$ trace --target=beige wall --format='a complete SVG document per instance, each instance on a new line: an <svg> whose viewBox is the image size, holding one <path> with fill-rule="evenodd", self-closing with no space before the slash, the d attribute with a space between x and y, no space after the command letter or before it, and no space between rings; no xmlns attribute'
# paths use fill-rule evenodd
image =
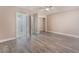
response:
<svg viewBox="0 0 79 59"><path fill-rule="evenodd" d="M28 10L23 9L15 7L0 7L0 39L4 39L16 37L16 12L20 12L28 14L32 13Z"/></svg>
<svg viewBox="0 0 79 59"><path fill-rule="evenodd" d="M13 8L9 7L0 7L0 39L10 38L11 37L15 37L15 12Z"/></svg>
<svg viewBox="0 0 79 59"><path fill-rule="evenodd" d="M53 14L48 16L48 31L51 32L56 32L63 33L70 34L74 35L79 36L79 10L72 10L74 11L70 11L59 13Z"/></svg>

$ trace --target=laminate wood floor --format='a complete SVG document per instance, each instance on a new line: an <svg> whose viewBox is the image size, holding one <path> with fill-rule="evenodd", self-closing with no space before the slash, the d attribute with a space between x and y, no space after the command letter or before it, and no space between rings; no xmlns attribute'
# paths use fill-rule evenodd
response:
<svg viewBox="0 0 79 59"><path fill-rule="evenodd" d="M75 38L61 35L57 34L52 33L54 34L50 33L42 33L36 36L31 37L33 38L31 41L31 46L32 52L41 53L78 53L79 51L79 38Z"/></svg>
<svg viewBox="0 0 79 59"><path fill-rule="evenodd" d="M43 32L37 35L31 35L33 36L27 39L25 38L21 38L14 40L9 41L2 43L0 43L0 53L79 53L79 38L75 38L62 35L51 33L45 33Z"/></svg>

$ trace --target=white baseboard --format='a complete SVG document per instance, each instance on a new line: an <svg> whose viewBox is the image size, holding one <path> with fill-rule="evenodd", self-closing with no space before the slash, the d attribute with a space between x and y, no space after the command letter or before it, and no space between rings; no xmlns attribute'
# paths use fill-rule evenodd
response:
<svg viewBox="0 0 79 59"><path fill-rule="evenodd" d="M76 38L79 38L79 36L70 34L63 33L57 32L48 31L48 32L58 34L68 36Z"/></svg>
<svg viewBox="0 0 79 59"><path fill-rule="evenodd" d="M11 38L3 39L0 39L0 43L7 42L5 41L15 40L17 38L15 37Z"/></svg>

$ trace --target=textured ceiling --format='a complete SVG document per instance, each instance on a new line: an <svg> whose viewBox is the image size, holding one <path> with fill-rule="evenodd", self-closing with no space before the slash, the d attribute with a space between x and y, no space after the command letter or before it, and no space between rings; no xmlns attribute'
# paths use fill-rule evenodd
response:
<svg viewBox="0 0 79 59"><path fill-rule="evenodd" d="M56 13L62 12L75 9L79 9L79 7L77 6L53 6L53 9L49 11L41 10L43 9L47 6L22 6L20 7L19 5L19 8L22 8L27 9L33 12L34 13L43 13L47 15L51 14Z"/></svg>

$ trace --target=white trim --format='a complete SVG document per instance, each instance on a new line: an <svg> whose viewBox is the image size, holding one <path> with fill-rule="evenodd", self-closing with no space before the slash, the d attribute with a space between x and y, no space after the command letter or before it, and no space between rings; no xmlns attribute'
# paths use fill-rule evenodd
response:
<svg viewBox="0 0 79 59"><path fill-rule="evenodd" d="M0 39L0 43L7 42L5 41L15 40L17 38L15 37L11 38L3 39Z"/></svg>
<svg viewBox="0 0 79 59"><path fill-rule="evenodd" d="M48 32L58 34L62 35L69 36L76 38L79 38L79 36L70 34L63 33L57 32L48 31Z"/></svg>

